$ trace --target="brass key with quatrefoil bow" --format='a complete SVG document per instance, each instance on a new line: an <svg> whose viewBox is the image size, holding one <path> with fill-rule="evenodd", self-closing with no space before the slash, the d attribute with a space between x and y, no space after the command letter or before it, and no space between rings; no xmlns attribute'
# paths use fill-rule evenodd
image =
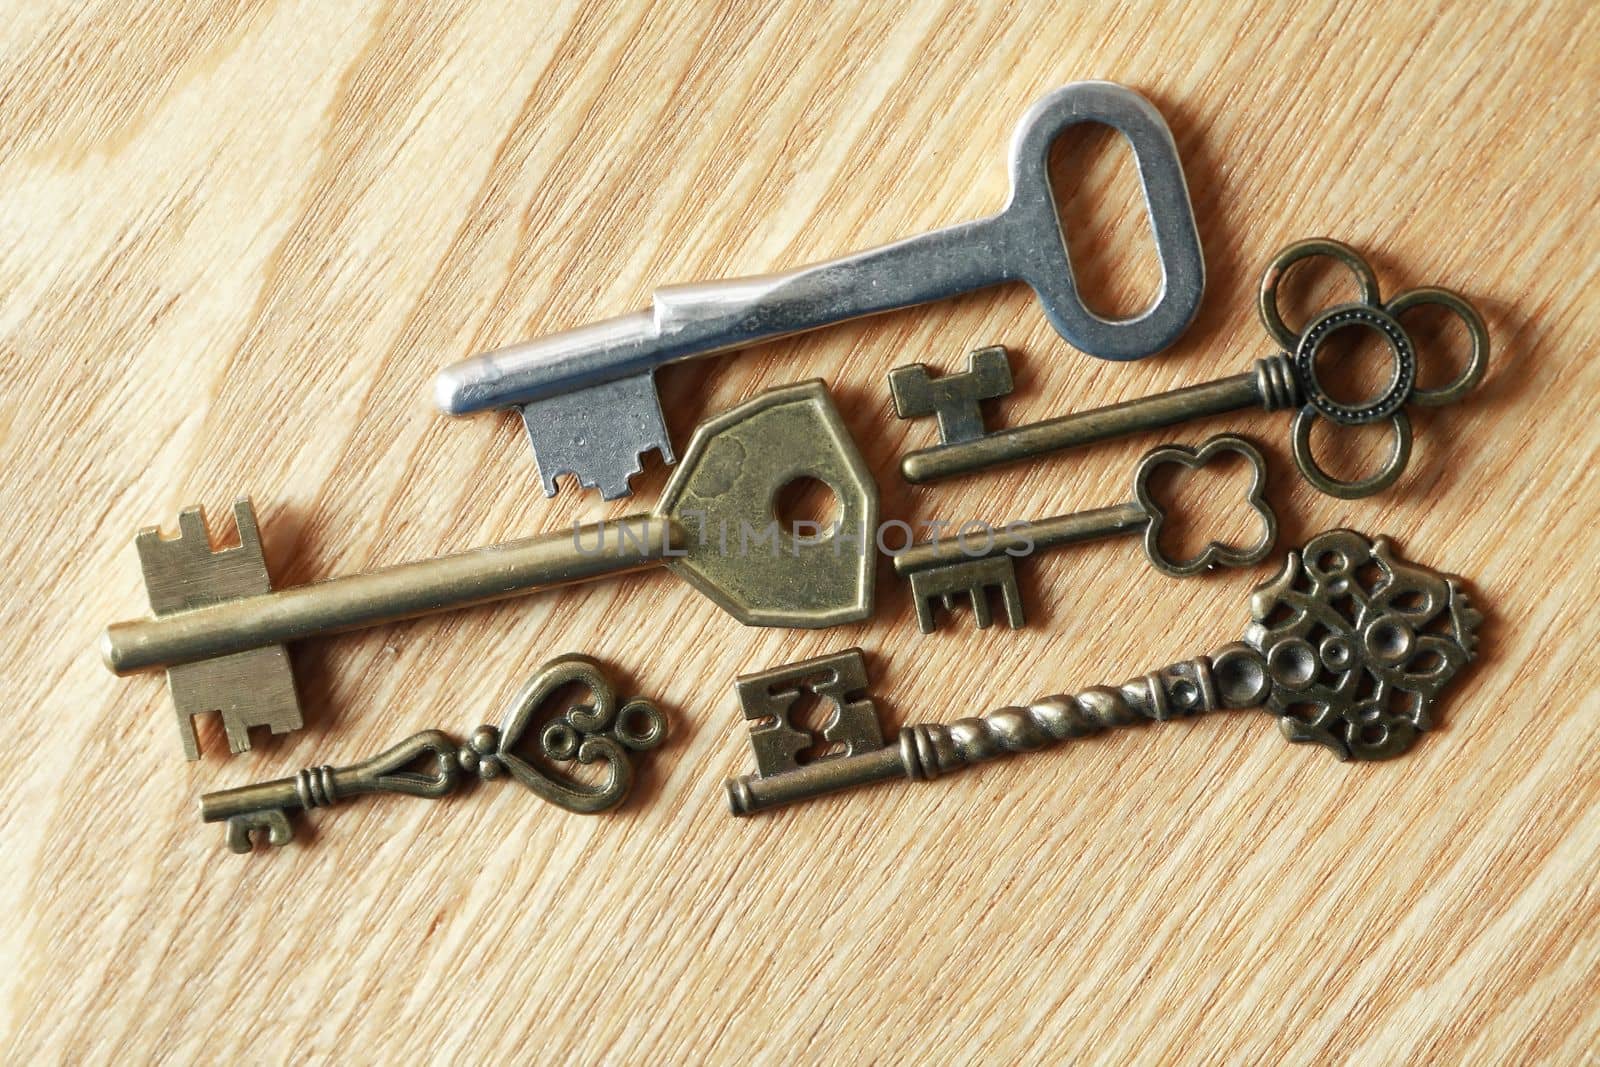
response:
<svg viewBox="0 0 1600 1067"><path fill-rule="evenodd" d="M888 377L896 411L901 418L936 416L942 443L904 455L900 467L907 481L920 484L1201 418L1259 406L1266 410L1297 409L1291 424L1292 455L1303 476L1322 492L1344 499L1366 497L1391 485L1408 465L1413 431L1405 405L1437 406L1457 401L1483 379L1489 356L1488 331L1476 309L1460 295L1442 288L1414 289L1382 302L1375 272L1352 248L1334 241L1314 238L1283 248L1268 266L1260 286L1257 311L1268 334L1284 351L1258 361L1252 371L1211 382L1012 428L985 432L980 402L1009 394L1013 384L1007 351L999 345L971 352L966 371L936 377L923 363L896 368ZM1390 381L1378 395L1355 404L1336 400L1319 376L1318 360L1331 336L1348 329L1371 329L1382 338L1391 357ZM1399 319L1408 311L1428 304L1445 308L1464 323L1472 345L1465 365L1453 381L1435 388L1417 387L1417 349ZM1318 416L1346 426L1388 420L1394 438L1389 456L1378 473L1352 481L1328 475L1312 453L1311 429ZM1286 325L1278 308L1278 289L1289 267L1312 257L1330 257L1353 273L1361 298L1321 311L1297 332Z"/></svg>

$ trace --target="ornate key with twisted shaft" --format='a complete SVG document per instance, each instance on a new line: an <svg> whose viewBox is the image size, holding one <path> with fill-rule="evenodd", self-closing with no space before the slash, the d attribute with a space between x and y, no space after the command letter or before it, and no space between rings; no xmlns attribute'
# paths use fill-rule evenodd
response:
<svg viewBox="0 0 1600 1067"><path fill-rule="evenodd" d="M1163 667L1117 686L1091 688L1072 695L1055 695L952 723L905 726L894 744L883 744L859 648L740 679L738 688L757 758L758 772L726 783L731 809L740 816L855 786L896 778L929 779L975 764L1147 720L1161 721L1214 710L1262 707L1274 714L1289 741L1325 744L1339 759L1382 760L1404 753L1429 726L1436 694L1473 658L1480 619L1456 578L1401 560L1386 540L1337 529L1314 538L1301 551L1291 552L1281 574L1255 589L1244 641L1226 645L1214 654ZM804 690L832 701L834 714L815 737L791 723L788 713ZM799 755L820 743L833 751L804 764Z"/></svg>
<svg viewBox="0 0 1600 1067"><path fill-rule="evenodd" d="M349 796L386 792L438 799L452 792L472 773L485 780L508 774L548 801L575 813L600 813L623 803L634 781L631 754L655 748L666 738L666 719L654 705L638 697L622 703L594 660L570 654L548 662L518 692L499 727L480 726L462 746L440 730L421 731L375 757L354 766L308 768L289 778L207 794L199 800L203 822L225 822L228 847L235 853L250 853L253 833L264 833L271 847L285 845L293 838L289 812L331 805ZM588 702L571 708L543 728L540 737L542 755L549 761L589 764L602 759L608 764L607 778L599 785L585 785L548 774L514 750L553 693L569 684L579 684L589 692ZM414 769L419 762L431 760L432 771Z"/></svg>
<svg viewBox="0 0 1600 1067"><path fill-rule="evenodd" d="M900 468L907 481L919 484L1200 418L1257 407L1269 411L1297 409L1291 425L1292 453L1301 472L1320 491L1342 498L1364 498L1394 483L1409 461L1412 436L1405 405L1437 406L1457 401L1481 380L1487 365L1489 342L1486 326L1473 306L1457 294L1441 288L1414 289L1383 302L1373 269L1350 247L1327 239L1309 239L1286 247L1271 260L1260 285L1258 311L1265 330L1282 351L1259 361L1248 373L1017 427L986 432L979 402L1005 396L1013 387L1007 350L997 346L970 352L967 371L934 377L923 363L896 368L888 377L896 411L901 418L935 415L942 443L904 455ZM1330 336L1354 328L1376 331L1393 357L1391 379L1381 394L1358 404L1334 399L1319 376L1318 361ZM1472 341L1465 369L1452 382L1436 388L1418 388L1416 349L1399 319L1407 311L1422 305L1441 306L1461 319ZM1343 426L1389 420L1394 445L1382 470L1366 478L1346 481L1327 474L1311 451L1311 425L1319 415ZM1297 332L1286 325L1278 309L1278 287L1292 264L1313 257L1331 257L1352 272L1361 299L1324 310Z"/></svg>

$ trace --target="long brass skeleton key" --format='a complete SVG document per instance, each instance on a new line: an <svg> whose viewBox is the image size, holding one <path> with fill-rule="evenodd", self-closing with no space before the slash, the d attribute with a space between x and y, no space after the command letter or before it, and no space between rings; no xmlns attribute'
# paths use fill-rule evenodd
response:
<svg viewBox="0 0 1600 1067"><path fill-rule="evenodd" d="M236 505L242 545L213 553L198 509L183 514L181 538L164 541L153 528L140 533L138 545L155 618L111 624L101 637L101 650L108 667L118 675L166 668L187 758L199 758L192 716L220 710L232 753L249 749L249 727L266 725L276 734L299 728L302 719L283 643L475 605L588 579L662 564L674 570L746 625L820 628L859 620L871 614L876 560L856 534L876 528L878 488L821 381L810 381L769 391L701 425L653 511L641 515L272 592L249 502ZM840 521L830 536L763 539L730 552L724 539L705 536L706 528L775 529L774 498L785 485L807 477L827 484L839 502Z"/></svg>

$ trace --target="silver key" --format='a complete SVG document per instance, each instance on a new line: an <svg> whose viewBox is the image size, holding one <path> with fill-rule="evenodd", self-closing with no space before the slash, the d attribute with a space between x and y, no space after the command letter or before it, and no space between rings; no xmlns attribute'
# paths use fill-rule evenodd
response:
<svg viewBox="0 0 1600 1067"><path fill-rule="evenodd" d="M451 416L514 407L522 413L547 497L556 493L555 476L568 472L609 500L627 495L642 452L657 448L668 463L674 460L652 374L657 367L890 310L920 304L1006 282L1024 281L1034 289L1051 324L1066 341L1096 357L1122 361L1142 358L1169 346L1193 320L1204 288L1204 267L1191 204L1171 132L1153 105L1120 84L1090 81L1070 84L1043 97L1022 117L1010 148L1011 196L1004 210L994 215L786 273L657 289L650 309L475 356L442 370L435 380L436 403ZM1137 165L1162 274L1161 294L1145 312L1124 320L1104 320L1084 305L1078 293L1048 172L1049 148L1065 130L1082 123L1104 123L1126 136Z"/></svg>

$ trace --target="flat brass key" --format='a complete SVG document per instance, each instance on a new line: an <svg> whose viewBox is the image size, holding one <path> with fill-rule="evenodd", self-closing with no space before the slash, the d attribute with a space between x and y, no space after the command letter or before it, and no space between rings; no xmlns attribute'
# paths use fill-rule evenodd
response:
<svg viewBox="0 0 1600 1067"><path fill-rule="evenodd" d="M275 734L299 728L302 718L284 647L286 642L475 605L582 580L663 564L678 573L746 625L820 628L862 619L871 614L875 560L860 532L876 529L878 495L869 471L822 382L812 381L771 390L701 425L653 511L615 521L583 524L564 531L271 592L250 502L236 504L242 546L217 553L210 550L200 509L184 513L181 538L163 541L156 529L143 530L137 541L155 619L113 623L100 639L104 661L116 674L166 668L187 758L199 758L192 716L219 710L232 753L249 749L249 727L267 725ZM826 536L780 537L772 503L783 486L808 477L826 483L838 501L840 520Z"/></svg>
<svg viewBox="0 0 1600 1067"><path fill-rule="evenodd" d="M1480 381L1488 364L1489 342L1486 325L1471 304L1453 292L1437 288L1414 289L1383 303L1372 268L1349 247L1330 240L1314 239L1293 244L1275 255L1261 282L1257 309L1269 337L1284 350L1258 362L1251 371L1207 383L1013 428L985 432L980 402L1010 393L1013 381L1006 349L997 346L971 352L966 371L936 378L923 363L896 368L888 377L896 412L902 418L936 415L942 444L908 453L900 463L907 481L919 484L1210 416L1258 407L1268 411L1297 408L1290 427L1293 452L1298 469L1318 490L1340 498L1362 498L1388 487L1400 476L1409 459L1413 439L1405 405L1437 406L1457 401ZM1391 380L1380 395L1354 405L1335 400L1319 377L1318 360L1328 339L1339 331L1369 328L1383 339L1392 357ZM1399 320L1402 313L1422 305L1440 305L1463 320L1472 342L1466 365L1453 382L1431 389L1416 387L1417 359L1413 342ZM1277 292L1284 275L1295 262L1318 256L1332 257L1355 274L1361 300L1330 308L1313 317L1298 333L1286 326L1279 312ZM1390 455L1378 473L1359 480L1343 480L1325 473L1310 446L1312 424L1319 415L1345 426L1389 419L1394 437Z"/></svg>
<svg viewBox="0 0 1600 1067"><path fill-rule="evenodd" d="M953 611L960 596L968 598L977 628L988 628L993 618L987 594L999 591L1008 625L1015 630L1024 624L1024 612L1016 578L1015 560L1047 548L1114 536L1140 534L1147 561L1164 573L1180 578L1223 566L1249 566L1264 560L1276 541L1277 518L1264 497L1266 466L1261 452L1245 438L1220 434L1194 449L1173 445L1153 449L1140 459L1133 476L1133 500L1119 505L1029 522L1013 522L998 532L984 523L975 533L964 526L953 538L917 544L894 557L895 571L910 581L920 628L926 634L936 629L935 605ZM1253 472L1245 501L1262 519L1262 534L1253 546L1237 547L1213 540L1198 555L1187 559L1174 559L1160 546L1165 511L1154 499L1149 484L1154 472L1170 464L1193 471L1226 453L1245 457Z"/></svg>
<svg viewBox="0 0 1600 1067"><path fill-rule="evenodd" d="M889 779L929 780L972 765L1146 721L1164 721L1221 709L1263 708L1274 716L1288 741L1323 744L1339 759L1378 760L1399 756L1430 728L1437 695L1475 655L1480 618L1456 578L1400 559L1387 540L1339 529L1314 537L1300 552L1290 552L1282 573L1253 591L1244 641L1225 645L1215 653L1171 665L1119 684L1054 695L948 723L905 726L894 741L884 745L866 682L866 666L859 649L740 678L738 686L757 760L757 774L727 780L727 795L734 815L743 815ZM816 736L790 722L788 712L804 690L832 702L835 711ZM821 757L805 763L797 755L831 743Z"/></svg>
<svg viewBox="0 0 1600 1067"><path fill-rule="evenodd" d="M621 702L596 661L571 654L546 663L516 694L498 727L482 725L461 745L439 730L421 731L377 756L351 767L323 766L302 770L294 777L206 794L199 801L204 822L225 822L227 846L235 853L250 853L255 833L264 833L270 846L285 846L294 836L288 814L330 805L349 797L384 792L438 799L450 793L472 774L486 781L507 774L549 802L575 813L592 814L612 810L624 801L635 779L631 755L657 747L666 738L667 720L653 704L639 698ZM608 775L601 783L589 784L554 775L518 754L517 747L557 690L575 683L587 691L587 699L544 725L540 733L542 756L552 764L606 762Z"/></svg>
<svg viewBox="0 0 1600 1067"><path fill-rule="evenodd" d="M1155 108L1132 90L1105 81L1072 83L1043 97L1023 116L1010 146L1011 197L1000 213L845 257L778 274L657 289L651 309L478 355L442 370L434 383L438 408L457 416L513 406L521 412L546 495L555 495L557 475L567 472L608 499L627 495L642 452L654 449L674 460L652 374L666 363L718 353L872 314L937 300L1016 280L1033 287L1051 324L1067 342L1097 358L1137 360L1169 346L1193 319L1203 292L1204 270L1192 208L1172 134ZM1157 301L1140 315L1115 321L1099 317L1084 305L1078 293L1047 167L1051 146L1064 131L1083 122L1108 125L1126 137L1137 166L1163 280Z"/></svg>

